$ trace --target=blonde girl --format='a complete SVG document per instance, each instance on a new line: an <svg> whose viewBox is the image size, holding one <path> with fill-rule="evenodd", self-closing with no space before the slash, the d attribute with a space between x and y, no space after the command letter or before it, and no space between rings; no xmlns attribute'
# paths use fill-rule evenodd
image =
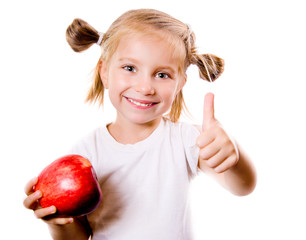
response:
<svg viewBox="0 0 306 240"><path fill-rule="evenodd" d="M163 240L192 239L189 217L188 198L188 189L190 181L200 170L210 175L229 191L237 195L246 195L253 191L256 181L255 171L249 159L239 148L236 142L231 139L214 116L214 96L210 93L205 96L202 126L197 127L190 124L179 122L180 115L185 106L182 90L187 80L186 70L192 64L197 66L202 79L212 82L218 78L223 71L224 63L222 59L210 54L198 54L195 44L195 35L190 26L162 12L151 9L140 9L126 12L116 20L103 35L83 20L76 18L68 28L66 33L67 41L74 51L81 52L96 43L101 46L102 53L95 69L95 76L86 101L103 104L104 90L108 90L109 97L117 112L116 119L112 122L95 130L75 145L70 153L80 154L88 158L95 168L104 197L101 205L92 213L86 216L61 218L53 215L56 211L55 206L40 208L38 201L43 194L39 191L33 192L33 187L37 181L36 177L26 185L25 191L28 196L24 202L25 207L34 210L36 216L47 222L53 239L136 240Z"/></svg>

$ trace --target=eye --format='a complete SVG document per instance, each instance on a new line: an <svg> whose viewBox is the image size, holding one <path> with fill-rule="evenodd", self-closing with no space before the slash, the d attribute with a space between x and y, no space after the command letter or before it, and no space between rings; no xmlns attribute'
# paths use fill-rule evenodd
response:
<svg viewBox="0 0 306 240"><path fill-rule="evenodd" d="M136 72L136 71L135 67L127 65L128 66L124 66L123 69L125 69L127 71L132 72Z"/></svg>
<svg viewBox="0 0 306 240"><path fill-rule="evenodd" d="M170 76L166 73L160 72L156 74L155 77L160 78L169 78Z"/></svg>

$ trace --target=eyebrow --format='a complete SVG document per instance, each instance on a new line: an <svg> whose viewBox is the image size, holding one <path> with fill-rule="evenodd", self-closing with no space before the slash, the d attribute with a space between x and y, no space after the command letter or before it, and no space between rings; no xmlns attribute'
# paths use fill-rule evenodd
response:
<svg viewBox="0 0 306 240"><path fill-rule="evenodd" d="M132 58L126 57L122 58L119 58L118 61L121 62L125 61L138 62L137 60Z"/></svg>

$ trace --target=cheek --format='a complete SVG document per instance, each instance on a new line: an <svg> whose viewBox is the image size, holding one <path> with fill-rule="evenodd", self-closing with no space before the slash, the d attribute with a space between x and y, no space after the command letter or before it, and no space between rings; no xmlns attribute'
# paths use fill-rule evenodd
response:
<svg viewBox="0 0 306 240"><path fill-rule="evenodd" d="M175 86L172 85L167 88L163 88L162 93L164 97L164 100L170 104L171 105L175 98L177 94L177 88L176 84Z"/></svg>
<svg viewBox="0 0 306 240"><path fill-rule="evenodd" d="M121 80L123 79L121 75L115 72L112 73L110 73L109 78L108 84L109 86L109 91L114 91L116 92L121 90L125 87L126 83L125 83L126 81Z"/></svg>

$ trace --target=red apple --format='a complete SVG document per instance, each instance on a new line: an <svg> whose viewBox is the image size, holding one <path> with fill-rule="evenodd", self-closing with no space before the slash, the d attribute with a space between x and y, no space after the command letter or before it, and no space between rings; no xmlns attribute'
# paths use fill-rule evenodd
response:
<svg viewBox="0 0 306 240"><path fill-rule="evenodd" d="M38 177L38 181L34 190L40 190L43 196L40 200L40 205L44 208L54 205L57 209L56 215L61 216L79 216L87 214L95 210L102 200L102 193L97 178L96 174L89 160L79 155L67 155L56 160L49 165L42 171Z"/></svg>

